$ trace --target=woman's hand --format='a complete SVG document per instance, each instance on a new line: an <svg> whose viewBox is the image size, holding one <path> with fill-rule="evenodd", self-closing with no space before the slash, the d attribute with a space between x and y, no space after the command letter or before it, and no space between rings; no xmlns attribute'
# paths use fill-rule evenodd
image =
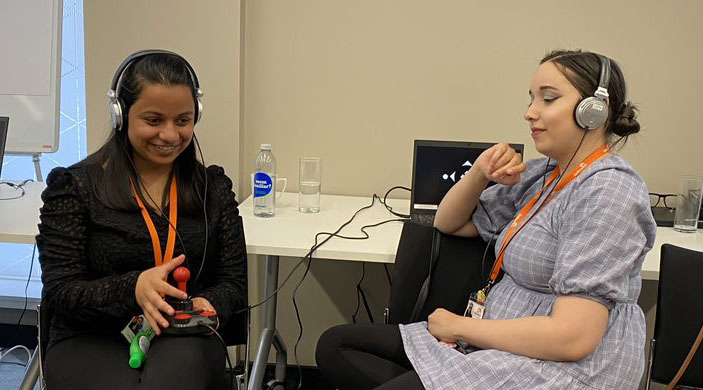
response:
<svg viewBox="0 0 703 390"><path fill-rule="evenodd" d="M161 332L160 329L168 327L168 321L163 317L162 312L173 315L175 310L165 302L164 297L168 295L178 299L187 299L187 294L173 286L166 281L169 273L182 264L185 258L183 254L165 263L142 272L138 277L135 290L135 294L138 305L141 307L147 320L158 336Z"/></svg>
<svg viewBox="0 0 703 390"><path fill-rule="evenodd" d="M526 167L522 160L522 155L518 153L507 144L501 143L493 146L482 153L475 162L473 167L479 169L487 179L505 185L513 185L519 182L521 173L525 171Z"/></svg>
<svg viewBox="0 0 703 390"><path fill-rule="evenodd" d="M196 297L192 298L193 305L193 309L196 311L215 311L214 307L212 306L208 300L202 297Z"/></svg>
<svg viewBox="0 0 703 390"><path fill-rule="evenodd" d="M464 318L444 309L440 308L428 316L428 329L430 333L442 343L449 346L454 346L457 339L455 335L456 333L454 330L462 318Z"/></svg>

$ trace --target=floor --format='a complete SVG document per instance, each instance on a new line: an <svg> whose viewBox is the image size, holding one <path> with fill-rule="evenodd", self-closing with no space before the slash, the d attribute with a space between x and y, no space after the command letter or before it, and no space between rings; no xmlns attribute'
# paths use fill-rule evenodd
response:
<svg viewBox="0 0 703 390"><path fill-rule="evenodd" d="M20 385L24 377L25 369L28 357L26 351L17 349L11 352L0 361L0 390L16 390ZM34 388L37 390L39 389L38 383ZM7 349L3 349L3 354Z"/></svg>

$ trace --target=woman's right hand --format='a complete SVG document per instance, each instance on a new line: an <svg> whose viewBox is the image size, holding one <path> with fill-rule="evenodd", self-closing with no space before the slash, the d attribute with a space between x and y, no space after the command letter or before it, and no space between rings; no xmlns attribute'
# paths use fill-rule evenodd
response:
<svg viewBox="0 0 703 390"><path fill-rule="evenodd" d="M500 184L509 185L517 184L520 180L521 173L525 171L526 167L522 160L522 155L518 153L507 144L501 143L493 146L482 153L475 162L473 167L478 168L485 177L489 180Z"/></svg>
<svg viewBox="0 0 703 390"><path fill-rule="evenodd" d="M182 264L185 258L183 254L165 263L142 272L138 277L135 290L136 301L141 308L147 320L157 335L160 334L160 329L168 327L168 321L163 317L162 312L173 315L175 310L163 299L167 295L180 299L187 299L187 294L168 283L167 280L169 273Z"/></svg>

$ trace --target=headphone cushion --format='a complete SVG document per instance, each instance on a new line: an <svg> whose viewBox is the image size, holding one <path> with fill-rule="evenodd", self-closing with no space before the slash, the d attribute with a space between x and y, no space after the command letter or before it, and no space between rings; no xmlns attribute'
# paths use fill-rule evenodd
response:
<svg viewBox="0 0 703 390"><path fill-rule="evenodd" d="M198 96L198 98L196 98L197 109L197 113L194 124L198 124L202 117L203 107L203 105L201 100Z"/></svg>
<svg viewBox="0 0 703 390"><path fill-rule="evenodd" d="M122 130L124 123L125 123L124 118L123 104L119 98L114 98L109 100L109 108L108 106L112 127L116 130Z"/></svg>
<svg viewBox="0 0 703 390"><path fill-rule="evenodd" d="M606 123L609 113L608 104L604 101L596 97L589 97L582 100L575 109L574 116L577 123L580 127L586 130L591 130L596 129L602 126Z"/></svg>

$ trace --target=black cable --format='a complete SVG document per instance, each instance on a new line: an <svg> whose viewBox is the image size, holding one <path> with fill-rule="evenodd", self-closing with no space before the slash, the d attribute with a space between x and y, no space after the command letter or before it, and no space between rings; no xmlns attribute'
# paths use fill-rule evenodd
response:
<svg viewBox="0 0 703 390"><path fill-rule="evenodd" d="M233 378L234 372L232 364L227 350L227 346L225 342L221 336L215 328L202 322L198 322L198 325L203 326L207 328L212 331L214 335L218 338L221 343L223 347L226 360L227 361L230 373L230 389L233 389Z"/></svg>
<svg viewBox="0 0 703 390"><path fill-rule="evenodd" d="M25 196L26 192L24 188L24 187L28 182L32 182L34 180L30 179L27 179L18 184L17 184L10 182L0 182L0 184L4 184L16 190L20 190L21 191L20 195L12 197L6 198L0 198L0 201L7 200L12 200L19 199Z"/></svg>
<svg viewBox="0 0 703 390"><path fill-rule="evenodd" d="M348 226L361 211L371 208L375 204L375 200L380 198L374 193L371 204L363 207L356 211L352 217L338 228L334 233L321 232L316 235L315 243L309 251L303 257L303 259L310 258L312 253L332 238L336 236L340 238L353 239L361 239L359 238L351 238L342 236L337 234L345 227ZM292 276L296 269L305 263L304 259L296 265L289 273L283 281L272 293L263 300L253 305L250 305L235 312L234 314L238 314L262 305L275 296L278 292L287 282ZM320 243L317 242L317 237L321 234L330 235ZM364 226L362 230L367 227L374 227L387 222L399 221L399 219L394 220L389 220L382 223Z"/></svg>
<svg viewBox="0 0 703 390"><path fill-rule="evenodd" d="M389 189L385 194L382 201L381 202L386 208L390 213L398 217L405 218L410 218L410 214L401 214L393 211L392 207L388 205L387 204L387 198L390 193L395 189L403 189L408 191L411 192L411 189L407 187L401 186L394 186Z"/></svg>
<svg viewBox="0 0 703 390"><path fill-rule="evenodd" d="M356 323L356 315L357 315L360 308L361 303L361 299L360 294L362 294L363 290L361 289L361 285L365 277L365 262L361 262L362 270L361 276L357 284L356 285L357 298L357 302L355 310L353 314L352 315L352 321L355 325Z"/></svg>
<svg viewBox="0 0 703 390"><path fill-rule="evenodd" d="M383 266L387 277L388 283L390 288L392 288L392 279L390 273L388 269L388 265L387 263L383 263Z"/></svg>
<svg viewBox="0 0 703 390"><path fill-rule="evenodd" d="M546 201L556 188L568 169L568 168L581 147L587 133L585 131L576 149L567 163L563 172L560 172L544 199L539 205L535 211L530 214L528 219L518 227L518 228L512 236L515 237L531 220L541 209L545 205ZM507 246L497 254L493 267L500 256L507 248ZM538 200L542 198L542 194L544 190L544 187L542 187L539 192ZM486 292L486 295L490 291L491 285L489 281L489 286Z"/></svg>
<svg viewBox="0 0 703 390"><path fill-rule="evenodd" d="M201 200L203 207L203 213L205 224L205 240L202 259L201 263L200 268L192 285L195 286L202 271L206 258L207 250L208 246L209 230L207 213L206 206L208 186L207 176L207 170L204 159L203 154L196 136L193 133L193 139L194 139L201 158L201 163L203 167L204 179L204 191L203 197Z"/></svg>
<svg viewBox="0 0 703 390"><path fill-rule="evenodd" d="M299 374L298 390L302 389L302 370L300 366L297 354L297 349L303 334L303 326L296 300L295 299L298 289L306 277L310 269L314 251L328 241L333 237L356 240L367 239L370 237L368 233L365 229L371 227L379 226L386 223L398 221L404 221L407 219L398 219L386 220L378 223L362 226L360 230L365 235L361 237L353 237L343 236L339 234L342 229L350 224L361 211L372 208L377 198L382 203L381 199L376 194L372 194L372 203L367 206L363 207L356 211L350 219L342 225L333 233L325 232L320 232L315 235L314 244L306 256L308 260L305 272L294 289L292 296L292 300L299 328L299 332L298 337L294 346L294 357ZM327 235L328 237L318 244L318 240L320 235Z"/></svg>
<svg viewBox="0 0 703 390"><path fill-rule="evenodd" d="M156 209L159 213L162 218L167 221L170 227L173 228L177 236L182 250L185 257L185 263L187 268L190 269L189 262L189 258L186 251L184 244L179 232L174 225L173 225L168 217L166 217L160 206L156 204L155 200L151 196L148 191L144 191L149 198ZM128 150L124 146L120 141L118 143L125 153L133 169L138 182L143 188L144 185L139 174L139 172Z"/></svg>
<svg viewBox="0 0 703 390"><path fill-rule="evenodd" d="M32 255L30 259L30 269L28 275L27 280L24 291L24 306L16 326L17 329L20 325L27 308L28 302L28 285L29 285L33 268L34 258L36 251L36 244L33 245L33 250Z"/></svg>

